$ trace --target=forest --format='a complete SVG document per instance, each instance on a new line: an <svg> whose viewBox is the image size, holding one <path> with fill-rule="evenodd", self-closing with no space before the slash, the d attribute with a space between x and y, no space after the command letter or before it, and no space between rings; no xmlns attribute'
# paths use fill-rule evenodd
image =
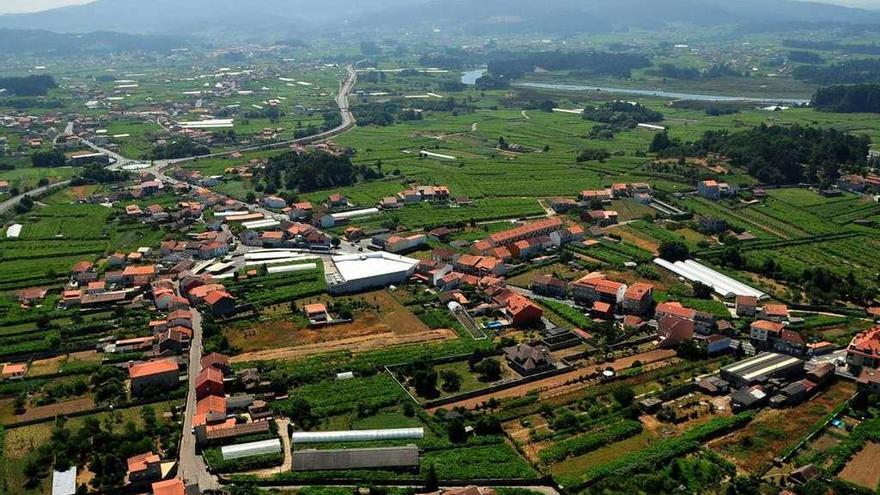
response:
<svg viewBox="0 0 880 495"><path fill-rule="evenodd" d="M821 88L815 93L811 101L811 106L820 111L828 112L847 113L865 112L876 113L880 112L880 84L874 83L870 84L848 85L838 85Z"/></svg>

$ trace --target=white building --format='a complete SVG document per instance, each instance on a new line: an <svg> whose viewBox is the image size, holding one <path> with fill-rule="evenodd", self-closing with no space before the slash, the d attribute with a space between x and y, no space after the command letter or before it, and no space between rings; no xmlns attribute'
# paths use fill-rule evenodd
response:
<svg viewBox="0 0 880 495"><path fill-rule="evenodd" d="M373 252L361 254L337 256L332 257L332 263L336 273L328 272L328 278L329 292L334 294L360 292L372 289L385 287L404 282L414 271L419 262L418 260L384 252Z"/></svg>

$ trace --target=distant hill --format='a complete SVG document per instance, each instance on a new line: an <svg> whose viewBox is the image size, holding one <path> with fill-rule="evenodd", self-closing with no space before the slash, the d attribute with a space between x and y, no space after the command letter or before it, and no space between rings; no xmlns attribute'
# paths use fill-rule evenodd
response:
<svg viewBox="0 0 880 495"><path fill-rule="evenodd" d="M94 3L51 10L39 13L0 16L0 28L38 29L61 32L113 31L140 34L234 36L238 38L277 39L327 33L358 31L380 33L387 28L417 28L428 27L481 32L596 32L629 27L655 27L667 24L685 24L706 25L764 23L880 23L880 12L863 10L833 5L789 0L411 0L189 0L99 0Z"/></svg>
<svg viewBox="0 0 880 495"><path fill-rule="evenodd" d="M186 45L187 41L181 38L165 36L134 35L111 32L95 32L84 34L56 33L44 30L0 29L0 55L42 54L65 55L88 53L113 53L133 51L164 52Z"/></svg>

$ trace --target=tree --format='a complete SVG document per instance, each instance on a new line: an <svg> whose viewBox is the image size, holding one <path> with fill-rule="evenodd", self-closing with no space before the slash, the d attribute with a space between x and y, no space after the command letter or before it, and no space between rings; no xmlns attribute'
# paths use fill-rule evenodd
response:
<svg viewBox="0 0 880 495"><path fill-rule="evenodd" d="M622 387L615 390L612 394L615 400L622 406L627 407L632 404L635 397L635 394L632 389L626 387Z"/></svg>
<svg viewBox="0 0 880 495"><path fill-rule="evenodd" d="M311 405L307 400L300 396L294 396L284 401L276 402L274 405L278 411L303 429L308 429L314 424L315 418L313 414Z"/></svg>
<svg viewBox="0 0 880 495"><path fill-rule="evenodd" d="M690 256L688 247L684 242L675 240L677 241L665 241L660 245L659 250L660 257L671 262L688 260Z"/></svg>
<svg viewBox="0 0 880 495"><path fill-rule="evenodd" d="M701 299L710 299L713 292L713 288L701 282L698 281L693 283L692 289L694 297Z"/></svg>
<svg viewBox="0 0 880 495"><path fill-rule="evenodd" d="M464 422L461 418L455 418L450 420L447 426L447 431L449 440L454 443L464 443L467 439L467 435Z"/></svg>
<svg viewBox="0 0 880 495"><path fill-rule="evenodd" d="M425 473L424 484L424 488L426 492L433 492L439 490L439 482L435 467L433 463L428 465Z"/></svg>
<svg viewBox="0 0 880 495"><path fill-rule="evenodd" d="M444 391L449 392L454 392L459 390L461 385L461 376L452 370L445 370L441 373L441 377L443 382L441 387Z"/></svg>
<svg viewBox="0 0 880 495"><path fill-rule="evenodd" d="M502 371L500 363L493 359L485 359L476 366L475 370L479 375L478 379L483 382L491 382L499 380L501 377Z"/></svg>
<svg viewBox="0 0 880 495"><path fill-rule="evenodd" d="M436 371L432 369L420 369L415 371L412 378L413 386L418 396L429 398L437 395L437 384L438 376Z"/></svg>
<svg viewBox="0 0 880 495"><path fill-rule="evenodd" d="M668 135L667 131L663 131L655 134L649 147L649 152L656 153L667 149L671 146L671 142Z"/></svg>

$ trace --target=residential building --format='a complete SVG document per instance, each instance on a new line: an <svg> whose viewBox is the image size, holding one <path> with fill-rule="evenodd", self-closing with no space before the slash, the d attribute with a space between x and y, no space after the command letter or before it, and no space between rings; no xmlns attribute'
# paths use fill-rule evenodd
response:
<svg viewBox="0 0 880 495"><path fill-rule="evenodd" d="M564 281L556 278L550 275L537 275L530 284L530 290L537 294L562 299L566 298L568 284Z"/></svg>
<svg viewBox="0 0 880 495"><path fill-rule="evenodd" d="M160 391L173 389L178 387L179 383L179 366L175 358L166 358L132 365L129 368L129 375L131 383L131 391L133 396L140 396L149 391Z"/></svg>
<svg viewBox="0 0 880 495"><path fill-rule="evenodd" d="M541 321L543 310L528 298L520 294L507 289L503 289L493 295L493 299L499 304L503 305L507 314L509 315L511 323L516 327L522 328L532 326Z"/></svg>
<svg viewBox="0 0 880 495"><path fill-rule="evenodd" d="M735 301L735 311L737 316L750 318L756 316L758 298L756 296L738 295Z"/></svg>
<svg viewBox="0 0 880 495"><path fill-rule="evenodd" d="M175 478L170 480L156 482L152 484L153 495L186 495L186 488L184 484L180 479Z"/></svg>
<svg viewBox="0 0 880 495"><path fill-rule="evenodd" d="M511 368L522 376L529 376L554 370L557 367L548 347L542 345L518 344L519 345L508 347L503 349L508 364Z"/></svg>
<svg viewBox="0 0 880 495"><path fill-rule="evenodd" d="M569 287L574 300L583 303L603 302L615 307L623 301L627 288L626 284L606 279L604 274L595 273L591 273L572 283Z"/></svg>
<svg viewBox="0 0 880 495"><path fill-rule="evenodd" d="M196 378L196 383L195 387L197 401L211 395L216 395L220 396L224 395L224 390L223 373L217 368L212 366L203 368Z"/></svg>
<svg viewBox="0 0 880 495"><path fill-rule="evenodd" d="M325 305L321 303L316 303L312 304L308 304L303 307L303 312L311 324L318 324L327 323L329 319L329 314Z"/></svg>
<svg viewBox="0 0 880 495"><path fill-rule="evenodd" d="M767 320L778 322L786 321L789 317L788 307L783 304L766 304L758 313L758 317Z"/></svg>
<svg viewBox="0 0 880 495"><path fill-rule="evenodd" d="M847 349L847 357L846 361L853 374L857 375L864 369L880 369L880 326L876 326L866 331L861 332L853 337Z"/></svg>
<svg viewBox="0 0 880 495"><path fill-rule="evenodd" d="M127 483L133 483L150 482L160 480L162 476L160 456L151 452L137 455L127 459Z"/></svg>
<svg viewBox="0 0 880 495"><path fill-rule="evenodd" d="M785 327L781 323L764 320L757 320L750 325L750 338L754 341L756 341L762 345L767 345L779 339L783 330Z"/></svg>
<svg viewBox="0 0 880 495"><path fill-rule="evenodd" d="M639 282L628 287L624 293L623 302L623 309L626 313L638 315L643 315L649 313L653 305L653 285Z"/></svg>
<svg viewBox="0 0 880 495"><path fill-rule="evenodd" d="M699 195L708 199L716 200L733 195L733 190L729 184L722 182L718 182L714 180L705 180L699 182L697 186L697 191Z"/></svg>

